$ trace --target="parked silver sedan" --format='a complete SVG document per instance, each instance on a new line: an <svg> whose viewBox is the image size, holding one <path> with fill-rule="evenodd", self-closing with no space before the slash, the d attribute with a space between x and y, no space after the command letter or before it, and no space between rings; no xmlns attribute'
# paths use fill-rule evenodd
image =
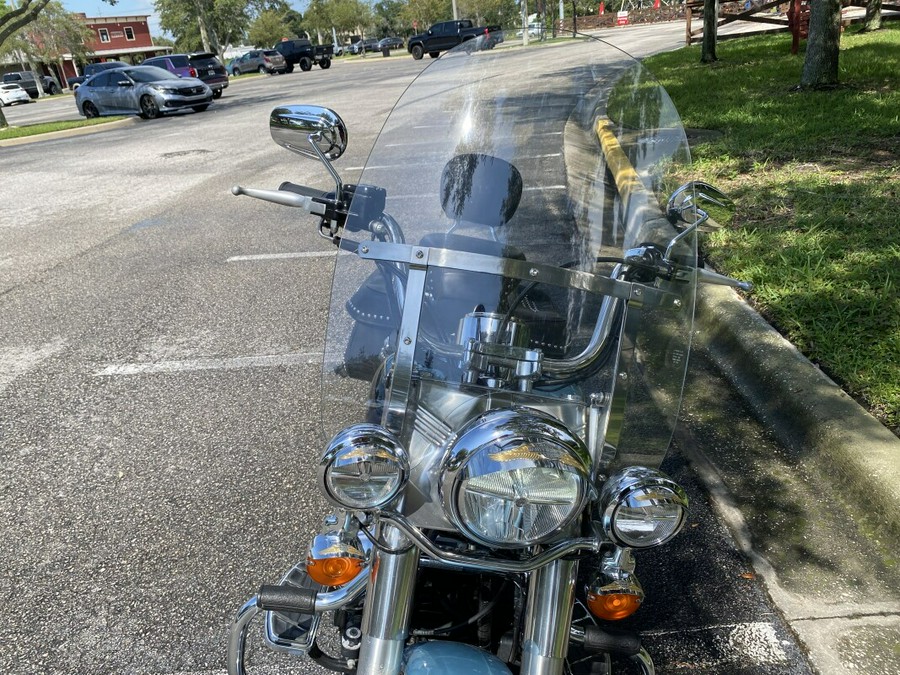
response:
<svg viewBox="0 0 900 675"><path fill-rule="evenodd" d="M199 79L188 77L180 77L164 69L152 66L134 66L103 71L85 81L75 92L76 104L80 113L87 118L109 115L137 114L146 119L153 119L163 114L189 108L197 112L206 111L213 98L213 91Z"/></svg>

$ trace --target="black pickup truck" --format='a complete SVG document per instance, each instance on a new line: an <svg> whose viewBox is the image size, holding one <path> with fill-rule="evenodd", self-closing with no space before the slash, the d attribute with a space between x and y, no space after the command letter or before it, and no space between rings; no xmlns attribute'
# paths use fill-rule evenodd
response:
<svg viewBox="0 0 900 675"><path fill-rule="evenodd" d="M18 71L4 74L2 78L2 83L11 83L20 85L29 95L31 98L36 99L39 95L35 74L30 71ZM57 82L51 76L41 75L40 78L42 88L45 94L52 95L61 93L61 90Z"/></svg>
<svg viewBox="0 0 900 675"><path fill-rule="evenodd" d="M312 45L308 39L284 39L275 44L272 48L282 54L287 65L286 72L289 73L293 71L295 65L299 65L301 71L308 71L317 63L322 70L330 67L333 54L333 45Z"/></svg>
<svg viewBox="0 0 900 675"><path fill-rule="evenodd" d="M433 58L437 58L440 52L451 49L462 43L474 40L478 49L490 49L503 40L502 30L500 25L475 27L472 21L467 19L440 22L432 25L427 32L410 38L407 43L408 52L417 60L421 59L426 52Z"/></svg>
<svg viewBox="0 0 900 675"><path fill-rule="evenodd" d="M83 75L67 79L67 87L73 92L87 79L93 75L104 70L121 67L126 67L132 64L118 61L103 62L86 64L83 70Z"/></svg>

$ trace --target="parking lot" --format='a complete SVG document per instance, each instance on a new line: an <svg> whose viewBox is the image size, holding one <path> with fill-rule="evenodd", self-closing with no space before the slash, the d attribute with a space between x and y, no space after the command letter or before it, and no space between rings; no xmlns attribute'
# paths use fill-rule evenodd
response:
<svg viewBox="0 0 900 675"><path fill-rule="evenodd" d="M0 669L5 673L223 673L227 627L235 611L261 582L274 582L300 558L325 506L318 493L312 468L324 440L319 433L319 366L333 259L331 245L317 236L313 221L288 209L230 195L232 184L271 188L285 180L328 189L333 183L321 166L280 149L268 137L268 112L279 103L313 103L335 108L349 125L349 150L336 164L346 182L354 181L393 102L429 60L373 57L359 62L336 62L331 69L237 80L208 111L120 125L90 135L60 138L0 149L5 169L0 192L0 307L4 328L0 341L0 448L5 469L0 484L2 591L13 618L0 627ZM642 557L638 571L649 597L641 619L662 672L768 674L809 672L802 654L723 526L713 516L700 481L679 451L666 466L688 489L695 504L689 530L665 550ZM71 97L6 109L7 115L73 115ZM263 663L288 665L279 672L321 672L287 657L260 657Z"/></svg>

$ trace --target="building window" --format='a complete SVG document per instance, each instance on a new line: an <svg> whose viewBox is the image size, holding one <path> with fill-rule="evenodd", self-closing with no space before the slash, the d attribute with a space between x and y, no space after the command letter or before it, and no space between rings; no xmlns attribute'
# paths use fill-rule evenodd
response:
<svg viewBox="0 0 900 675"><path fill-rule="evenodd" d="M101 44L102 43L106 43L110 42L110 38L108 30L104 28L98 29Z"/></svg>
<svg viewBox="0 0 900 675"><path fill-rule="evenodd" d="M135 41L135 36L133 28L130 26L125 26L124 31L126 40L131 41Z"/></svg>

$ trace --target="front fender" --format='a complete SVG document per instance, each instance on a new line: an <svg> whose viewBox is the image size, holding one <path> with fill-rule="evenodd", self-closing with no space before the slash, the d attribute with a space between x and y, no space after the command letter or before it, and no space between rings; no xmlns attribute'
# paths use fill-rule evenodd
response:
<svg viewBox="0 0 900 675"><path fill-rule="evenodd" d="M466 644L441 641L417 643L405 650L401 671L402 675L457 675L464 673L475 675L512 675L504 662L488 652Z"/></svg>

